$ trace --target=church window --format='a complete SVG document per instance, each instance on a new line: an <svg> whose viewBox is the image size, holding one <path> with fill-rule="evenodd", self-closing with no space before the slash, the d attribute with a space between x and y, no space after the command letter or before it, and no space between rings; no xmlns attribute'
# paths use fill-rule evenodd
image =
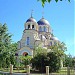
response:
<svg viewBox="0 0 75 75"><path fill-rule="evenodd" d="M42 39L42 34L41 36L41 41Z"/></svg>
<svg viewBox="0 0 75 75"><path fill-rule="evenodd" d="M54 45L56 45L56 42L54 42Z"/></svg>
<svg viewBox="0 0 75 75"><path fill-rule="evenodd" d="M50 46L52 46L52 42L50 42Z"/></svg>
<svg viewBox="0 0 75 75"><path fill-rule="evenodd" d="M42 27L40 25L39 30L40 31L42 31Z"/></svg>
<svg viewBox="0 0 75 75"><path fill-rule="evenodd" d="M29 45L30 39L29 41L29 37L27 37L27 45Z"/></svg>
<svg viewBox="0 0 75 75"><path fill-rule="evenodd" d="M28 25L28 29L30 29L30 25Z"/></svg>
<svg viewBox="0 0 75 75"><path fill-rule="evenodd" d="M23 56L27 56L28 54L29 53L25 52L24 51Z"/></svg>
<svg viewBox="0 0 75 75"><path fill-rule="evenodd" d="M44 25L44 32L46 32L46 27Z"/></svg>
<svg viewBox="0 0 75 75"><path fill-rule="evenodd" d="M32 25L32 29L34 29L34 25Z"/></svg>

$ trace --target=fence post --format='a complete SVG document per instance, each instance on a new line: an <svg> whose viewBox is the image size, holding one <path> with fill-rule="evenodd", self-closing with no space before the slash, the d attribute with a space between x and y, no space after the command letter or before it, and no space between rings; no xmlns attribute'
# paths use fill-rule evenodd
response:
<svg viewBox="0 0 75 75"><path fill-rule="evenodd" d="M68 65L67 70L67 75L70 75L70 67Z"/></svg>
<svg viewBox="0 0 75 75"><path fill-rule="evenodd" d="M14 73L13 72L13 66L14 65L10 64L10 74Z"/></svg>
<svg viewBox="0 0 75 75"><path fill-rule="evenodd" d="M27 74L29 75L30 73L30 67L31 66L27 65Z"/></svg>
<svg viewBox="0 0 75 75"><path fill-rule="evenodd" d="M49 75L49 66L46 66L46 75Z"/></svg>

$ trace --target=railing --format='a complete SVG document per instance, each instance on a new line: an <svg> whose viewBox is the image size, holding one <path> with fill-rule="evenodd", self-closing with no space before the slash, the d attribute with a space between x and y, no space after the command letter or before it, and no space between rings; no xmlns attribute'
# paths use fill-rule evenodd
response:
<svg viewBox="0 0 75 75"><path fill-rule="evenodd" d="M35 73L37 74L30 73L30 66L28 64L27 69L27 73L18 73L20 72L14 73L13 70L13 65L10 65L10 70L11 71L7 72L0 71L0 75L75 75L75 69L73 67L72 69L69 67L63 69L63 71L62 69L60 73L49 73L49 66L46 66L46 73L40 73L42 74Z"/></svg>

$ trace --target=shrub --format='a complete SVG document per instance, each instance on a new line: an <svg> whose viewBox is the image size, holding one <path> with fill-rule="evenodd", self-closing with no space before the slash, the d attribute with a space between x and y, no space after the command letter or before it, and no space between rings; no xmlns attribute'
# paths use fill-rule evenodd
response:
<svg viewBox="0 0 75 75"><path fill-rule="evenodd" d="M60 62L60 58L56 52L50 52L47 54L47 58L48 56L50 60L49 59L48 64L50 68L50 72L55 72L59 70L61 66Z"/></svg>
<svg viewBox="0 0 75 75"><path fill-rule="evenodd" d="M50 68L50 72L54 72L59 70L60 66L60 57L58 56L56 52L50 52L46 54L42 53L37 54L34 58L33 57L31 61L32 65L32 68L34 68L42 72L45 72L46 66L49 66Z"/></svg>

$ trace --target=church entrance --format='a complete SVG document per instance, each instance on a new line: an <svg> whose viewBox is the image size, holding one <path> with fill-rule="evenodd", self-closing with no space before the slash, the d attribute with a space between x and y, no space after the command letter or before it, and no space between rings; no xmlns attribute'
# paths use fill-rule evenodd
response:
<svg viewBox="0 0 75 75"><path fill-rule="evenodd" d="M28 54L29 53L25 52L24 51L23 56L27 56Z"/></svg>

